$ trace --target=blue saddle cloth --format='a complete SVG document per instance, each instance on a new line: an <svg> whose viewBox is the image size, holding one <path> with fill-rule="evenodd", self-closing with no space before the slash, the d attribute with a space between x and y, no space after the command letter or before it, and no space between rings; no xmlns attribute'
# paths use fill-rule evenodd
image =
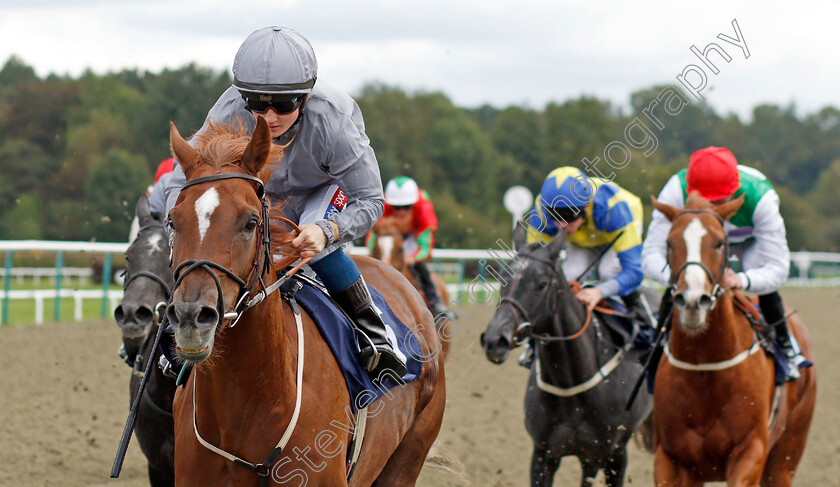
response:
<svg viewBox="0 0 840 487"><path fill-rule="evenodd" d="M423 356L418 340L409 328L399 320L382 295L373 287L368 285L375 306L380 310L384 322L394 333L396 347L405 355L408 372L401 378L385 371L372 380L358 358L359 348L357 336L351 321L325 293L306 281L293 279L279 289L286 294L295 287L300 287L293 295L300 305L312 317L322 336L333 353L344 378L350 395L353 411L364 408L376 401L394 387L416 381L421 376Z"/></svg>
<svg viewBox="0 0 840 487"><path fill-rule="evenodd" d="M392 340L405 356L408 372L401 378L386 370L372 380L358 359L359 349L356 333L350 320L326 294L307 281L294 278L279 288L286 295L292 293L297 302L312 318L336 359L345 381L350 396L352 413L373 403L399 385L403 386L418 379L422 372L423 353L416 337L408 327L400 321L380 293L373 286L368 286L375 305L381 311L383 320L393 332ZM180 374L183 362L174 353L174 342L170 327L161 339L159 348L170 362L176 374Z"/></svg>

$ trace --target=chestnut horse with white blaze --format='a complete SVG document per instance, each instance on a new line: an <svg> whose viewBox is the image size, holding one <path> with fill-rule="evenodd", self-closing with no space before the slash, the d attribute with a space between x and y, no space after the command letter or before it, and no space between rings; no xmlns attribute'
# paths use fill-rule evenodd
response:
<svg viewBox="0 0 840 487"><path fill-rule="evenodd" d="M654 397L655 485L691 487L714 481L726 481L728 487L743 486L789 487L804 450L816 399L816 378L814 368L802 369L800 379L777 388L774 382L774 362L759 345L757 336L745 314L736 307L736 292L722 288L723 274L728 264L728 245L723 225L740 207L744 197L718 205L713 205L695 193L688 198L685 210L660 203L653 197L654 206L673 223L667 239L675 308L669 340L656 375ZM795 313L789 322L805 356L813 360L808 332Z"/></svg>
<svg viewBox="0 0 840 487"><path fill-rule="evenodd" d="M404 248L406 229L410 223L410 219L401 219L394 216L387 216L380 219L374 226L372 231L376 234L376 239L371 253L371 257L378 259L393 267L403 274L414 286L420 294L428 306L428 301L420 284L404 261ZM436 318L436 324L438 328L443 357L447 357L451 341L454 336L454 331L447 326L448 318ZM436 272L429 272L440 301L445 304L449 303L449 295L443 280Z"/></svg>
<svg viewBox="0 0 840 487"><path fill-rule="evenodd" d="M177 278L172 303L166 312L173 328L177 354L195 366L185 387L178 390L174 404L176 486L316 485L321 486L413 486L440 428L445 404L445 383L442 357L425 360L419 380L397 387L368 407L364 441L352 480L348 485L346 463L353 425L351 398L338 365L310 316L276 291L276 272L298 259L287 251L293 232L269 231L269 209L263 193L270 165L279 162L283 149L272 144L268 125L261 116L250 139L241 127L214 125L197 139L193 149L171 125L172 152L184 169L187 181L170 216L173 227L173 261ZM406 278L380 261L358 257L357 264L368 283L379 290L400 320L414 330L424 355L440 346L429 313ZM288 254L281 262L272 262L273 253Z"/></svg>

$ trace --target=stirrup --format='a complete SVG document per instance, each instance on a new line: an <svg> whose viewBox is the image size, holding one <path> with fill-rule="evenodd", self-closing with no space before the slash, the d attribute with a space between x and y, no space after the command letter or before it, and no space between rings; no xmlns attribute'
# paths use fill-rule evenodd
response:
<svg viewBox="0 0 840 487"><path fill-rule="evenodd" d="M535 355L534 350L530 345L526 345L525 349L522 353L518 359L518 364L523 367L529 369L532 367Z"/></svg>
<svg viewBox="0 0 840 487"><path fill-rule="evenodd" d="M402 357L395 352L390 342L378 346L365 334L359 330L358 335L366 342L365 345L360 344L360 357L362 365L369 373L372 379L376 379L380 374L386 370L392 371L396 376L401 378L407 374L407 365Z"/></svg>

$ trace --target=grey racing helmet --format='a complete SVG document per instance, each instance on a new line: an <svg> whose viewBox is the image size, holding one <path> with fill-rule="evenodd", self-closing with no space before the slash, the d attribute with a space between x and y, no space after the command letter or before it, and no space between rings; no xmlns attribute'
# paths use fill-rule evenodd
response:
<svg viewBox="0 0 840 487"><path fill-rule="evenodd" d="M288 100L311 92L317 77L317 61L311 45L302 35L295 30L283 27L273 26L255 31L244 40L235 57L233 65L234 85L246 99L255 98L265 102Z"/></svg>

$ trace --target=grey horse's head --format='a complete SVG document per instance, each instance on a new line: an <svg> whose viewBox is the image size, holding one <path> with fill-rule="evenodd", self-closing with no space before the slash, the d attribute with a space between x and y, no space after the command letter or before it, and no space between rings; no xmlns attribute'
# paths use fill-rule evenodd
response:
<svg viewBox="0 0 840 487"><path fill-rule="evenodd" d="M566 282L559 265L563 261L559 257L565 245L565 234L562 230L550 244L534 243L529 245L526 241L526 229L518 224L513 236L517 257L511 264L514 275L505 277L501 284L501 301L481 338L481 344L488 359L492 362L499 364L506 360L511 349L523 343L530 331L546 332L551 322L556 302L556 291L561 279Z"/></svg>
<svg viewBox="0 0 840 487"><path fill-rule="evenodd" d="M174 284L173 275L169 265L170 248L161 217L151 213L147 197L142 194L136 206L136 214L141 228L136 238L125 252L127 263L125 278L125 290L121 304L114 310L114 317L121 330L124 346L129 356L134 356L150 331L155 320L155 314L158 304L167 301L169 291Z"/></svg>

